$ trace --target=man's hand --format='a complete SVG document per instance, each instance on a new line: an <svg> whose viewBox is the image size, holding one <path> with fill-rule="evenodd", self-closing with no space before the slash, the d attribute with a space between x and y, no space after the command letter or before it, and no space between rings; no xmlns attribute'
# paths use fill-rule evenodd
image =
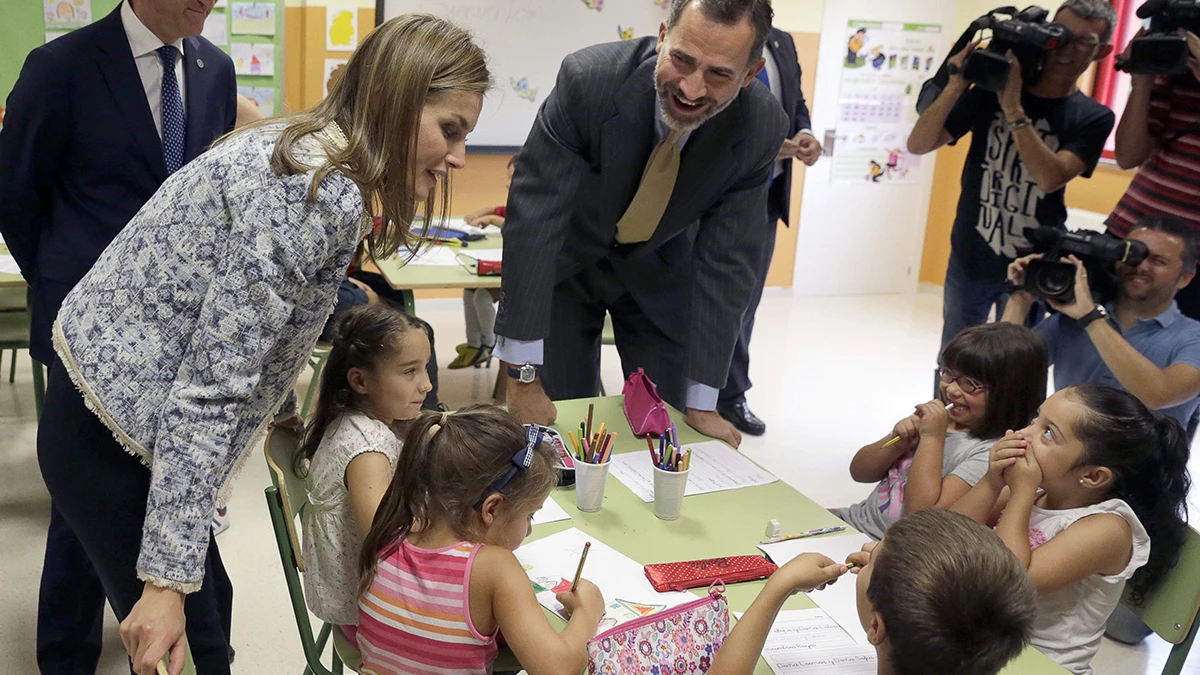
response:
<svg viewBox="0 0 1200 675"><path fill-rule="evenodd" d="M1021 119L1026 116L1022 106L1021 97L1023 89L1023 80L1020 63L1010 49L1006 54L1010 64L1008 77L1004 88L998 97L1001 108L1008 122L1013 122Z"/></svg>
<svg viewBox="0 0 1200 675"><path fill-rule="evenodd" d="M956 65L960 72L956 75L950 77L951 81L957 78L961 79L963 76L961 72L966 60L969 56L980 44L979 39L971 42L965 47L957 53L948 58L948 63Z"/></svg>
<svg viewBox="0 0 1200 675"><path fill-rule="evenodd" d="M799 144L796 138L785 138L777 154L776 160L788 160L796 157L799 148Z"/></svg>
<svg viewBox="0 0 1200 675"><path fill-rule="evenodd" d="M506 393L508 409L522 424L534 423L546 426L553 424L556 419L557 413L556 407L546 394L539 379L527 384L510 377L507 382ZM507 364L501 363L502 371L507 368Z"/></svg>
<svg viewBox="0 0 1200 675"><path fill-rule="evenodd" d="M1063 303L1053 300L1047 300L1051 307L1063 314L1073 319L1078 320L1095 309L1096 303L1091 294L1087 272L1081 260L1072 254L1065 259L1076 266L1076 271L1074 291L1074 300L1069 304Z"/></svg>
<svg viewBox="0 0 1200 675"><path fill-rule="evenodd" d="M367 296L369 305L378 305L381 301L377 293L368 285L352 277L347 277L350 283L362 290Z"/></svg>
<svg viewBox="0 0 1200 675"><path fill-rule="evenodd" d="M1188 58L1188 66L1194 77L1200 80L1200 38L1191 32L1181 28L1179 30L1181 35L1187 39L1189 55Z"/></svg>
<svg viewBox="0 0 1200 675"><path fill-rule="evenodd" d="M1007 279L1018 288L1023 288L1026 278L1027 269L1030 261L1044 258L1043 254L1038 253L1019 258L1010 263L1007 270Z"/></svg>
<svg viewBox="0 0 1200 675"><path fill-rule="evenodd" d="M798 143L798 149L795 157L808 166L814 165L820 157L823 149L819 141L811 134L806 132L802 132L795 137Z"/></svg>
<svg viewBox="0 0 1200 675"><path fill-rule="evenodd" d="M721 440L735 449L739 447L742 437L740 432L714 411L704 411L692 409L688 409L686 415L686 421L689 426L707 436Z"/></svg>
<svg viewBox="0 0 1200 675"><path fill-rule="evenodd" d="M177 591L157 587L147 582L140 598L120 626L120 634L136 675L155 675L159 663L169 651L170 657L168 675L179 675L183 670L187 642L185 632L184 595Z"/></svg>

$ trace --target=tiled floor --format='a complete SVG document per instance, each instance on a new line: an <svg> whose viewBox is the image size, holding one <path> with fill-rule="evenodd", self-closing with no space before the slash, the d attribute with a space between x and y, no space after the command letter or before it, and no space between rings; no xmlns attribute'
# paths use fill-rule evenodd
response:
<svg viewBox="0 0 1200 675"><path fill-rule="evenodd" d="M940 325L940 298L933 294L839 298L793 298L784 292L770 291L759 309L751 372L757 384L749 396L753 408L770 426L766 436L745 441L743 451L824 506L843 505L863 498L868 488L851 481L846 468L853 452L865 442L877 438L917 402L928 396ZM0 548L0 662L4 673L33 673L37 591L49 502L39 475L34 452L35 428L28 358L23 354L15 386L0 381ZM233 526L218 539L235 588L234 645L237 651L234 673L300 673L303 662L261 490L269 483L263 463L254 458L239 477L230 510ZM1097 675L1157 674L1166 658L1168 646L1154 637L1135 649L1105 642L1094 664ZM456 299L419 302L419 313L436 328L440 363L449 363L462 333L461 305ZM453 407L484 399L490 394L495 368L442 373L442 398ZM100 672L109 675L127 673L120 639L110 620ZM619 391L621 376L615 349L605 347L604 376L609 391ZM1200 675L1200 658L1191 658L1185 673ZM7 353L1 372L8 371Z"/></svg>

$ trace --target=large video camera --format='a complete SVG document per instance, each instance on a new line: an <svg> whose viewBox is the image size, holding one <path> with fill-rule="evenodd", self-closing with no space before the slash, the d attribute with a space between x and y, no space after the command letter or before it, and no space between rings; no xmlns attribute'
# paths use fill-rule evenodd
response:
<svg viewBox="0 0 1200 675"><path fill-rule="evenodd" d="M991 29L992 36L986 47L972 52L966 60L963 69L964 79L984 89L998 93L1003 90L1007 82L1010 66L1006 54L1010 49L1019 61L1023 79L1027 84L1035 81L1041 69L1044 52L1069 43L1071 33L1062 25L1047 21L1048 11L1040 7L1031 6L1019 12L1013 7L1005 7L994 10L980 19L987 22L981 29ZM1012 17L1005 20L1002 16Z"/></svg>
<svg viewBox="0 0 1200 675"><path fill-rule="evenodd" d="M1035 252L1045 254L1043 259L1030 261L1026 271L1024 289L1036 296L1064 303L1073 303L1076 271L1075 264L1059 260L1071 253L1081 259L1088 272L1089 286L1096 302L1103 302L1115 296L1117 284L1114 266L1117 262L1136 266L1150 254L1146 245L1139 241L1115 238L1109 235L1090 231L1069 231L1051 227L1025 228L1024 234L1033 245Z"/></svg>
<svg viewBox="0 0 1200 675"><path fill-rule="evenodd" d="M1026 84L1032 84L1040 74L1045 51L1067 44L1073 37L1063 25L1047 21L1048 11L1040 7L1032 6L1018 12L1015 7L1007 6L998 8L975 20L959 38L950 51L951 56L960 52L982 31L991 30L991 37L986 47L974 50L964 63L963 75L966 80L986 90L999 94L1007 83L1010 67L1006 54L1011 49L1020 64L1023 79ZM950 80L946 59L934 76L923 84L916 110L921 113L933 103Z"/></svg>
<svg viewBox="0 0 1200 675"><path fill-rule="evenodd" d="M1133 74L1158 75L1183 74L1189 72L1188 63L1189 52L1186 39L1176 33L1181 28L1200 35L1200 0L1148 0L1135 12L1140 19L1150 19L1149 33L1130 42L1130 54L1128 58L1117 58L1116 69Z"/></svg>

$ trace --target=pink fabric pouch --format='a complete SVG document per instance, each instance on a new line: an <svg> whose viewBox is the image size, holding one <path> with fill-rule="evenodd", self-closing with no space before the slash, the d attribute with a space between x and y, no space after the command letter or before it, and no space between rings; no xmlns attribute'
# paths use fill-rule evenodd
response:
<svg viewBox="0 0 1200 675"><path fill-rule="evenodd" d="M730 631L729 611L723 584L719 579L710 586L708 596L667 610L619 625L598 635L588 643L588 675L617 675L631 673L706 673Z"/></svg>
<svg viewBox="0 0 1200 675"><path fill-rule="evenodd" d="M656 387L641 367L629 376L623 387L624 411L634 433L639 436L649 435L656 437L665 433L672 425L666 405L657 392Z"/></svg>

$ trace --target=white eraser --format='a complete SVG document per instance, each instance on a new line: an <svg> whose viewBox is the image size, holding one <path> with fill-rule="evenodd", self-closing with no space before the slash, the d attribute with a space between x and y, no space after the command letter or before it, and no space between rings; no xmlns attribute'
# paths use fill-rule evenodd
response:
<svg viewBox="0 0 1200 675"><path fill-rule="evenodd" d="M781 526L778 520L772 519L767 522L765 532L765 536L769 538L776 537L781 535Z"/></svg>

